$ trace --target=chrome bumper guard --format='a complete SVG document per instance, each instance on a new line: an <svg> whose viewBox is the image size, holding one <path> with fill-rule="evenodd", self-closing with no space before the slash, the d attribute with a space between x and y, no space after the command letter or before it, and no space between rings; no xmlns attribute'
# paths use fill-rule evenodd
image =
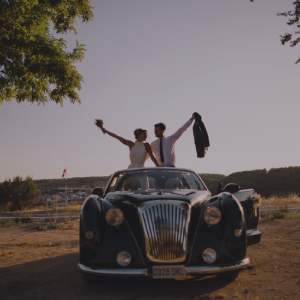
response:
<svg viewBox="0 0 300 300"><path fill-rule="evenodd" d="M256 244L260 243L261 237L261 232L259 230L255 229L250 229L252 230L247 230L247 246L255 245Z"/></svg>
<svg viewBox="0 0 300 300"><path fill-rule="evenodd" d="M213 274L238 270L243 268L249 264L251 259L246 258L242 260L231 264L217 265L196 266L186 267L186 275L191 275L196 274L200 275ZM103 268L99 269L89 267L79 263L77 267L81 272L86 273L97 275L110 276L148 276L148 269L112 269L107 268L107 269Z"/></svg>

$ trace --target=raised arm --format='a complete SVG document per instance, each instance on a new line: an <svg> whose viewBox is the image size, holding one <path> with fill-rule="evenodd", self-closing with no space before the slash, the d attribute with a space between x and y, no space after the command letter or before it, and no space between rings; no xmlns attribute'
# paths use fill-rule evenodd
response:
<svg viewBox="0 0 300 300"><path fill-rule="evenodd" d="M172 135L169 137L172 137L173 142L176 142L178 139L183 133L192 123L192 121L193 121L195 117L194 118L194 113L191 118L180 128Z"/></svg>
<svg viewBox="0 0 300 300"><path fill-rule="evenodd" d="M132 148L134 144L133 142L125 139L111 132L110 132L104 128L102 129L103 133L106 133L112 137L113 137L119 140L120 142L129 147Z"/></svg>
<svg viewBox="0 0 300 300"><path fill-rule="evenodd" d="M155 166L159 166L159 165L156 159L153 154L152 149L149 143L145 143L147 153L149 154L151 159L155 165Z"/></svg>

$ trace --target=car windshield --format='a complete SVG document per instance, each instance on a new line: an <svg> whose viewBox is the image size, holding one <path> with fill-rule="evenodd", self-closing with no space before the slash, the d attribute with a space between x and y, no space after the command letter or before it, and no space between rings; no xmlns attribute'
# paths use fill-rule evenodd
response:
<svg viewBox="0 0 300 300"><path fill-rule="evenodd" d="M206 189L201 181L196 174L190 171L176 170L157 168L157 170L138 170L122 172L116 173L110 183L108 188L108 192L123 191L151 190L166 190L183 189L204 190Z"/></svg>

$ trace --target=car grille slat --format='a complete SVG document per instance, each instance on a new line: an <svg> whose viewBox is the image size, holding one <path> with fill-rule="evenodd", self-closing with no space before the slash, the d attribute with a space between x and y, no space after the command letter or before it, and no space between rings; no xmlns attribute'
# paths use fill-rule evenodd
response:
<svg viewBox="0 0 300 300"><path fill-rule="evenodd" d="M190 211L188 203L172 200L158 200L149 202L151 201L145 203L139 207L140 219L142 223L145 239L147 256L150 261L155 262L160 262L171 263L184 261L186 257L188 228L190 216Z"/></svg>

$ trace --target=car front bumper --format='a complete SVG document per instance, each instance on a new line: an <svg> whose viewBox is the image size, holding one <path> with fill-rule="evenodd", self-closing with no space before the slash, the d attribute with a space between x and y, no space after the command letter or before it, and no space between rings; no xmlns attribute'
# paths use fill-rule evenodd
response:
<svg viewBox="0 0 300 300"><path fill-rule="evenodd" d="M228 272L242 269L250 263L249 257L244 259L233 263L227 264L218 265L194 266L186 267L186 275L197 275L216 274L224 272ZM121 268L123 269L105 268L94 268L78 263L77 267L81 272L89 274L108 276L139 276L143 277L148 276L148 269L145 268L141 269L129 269Z"/></svg>

